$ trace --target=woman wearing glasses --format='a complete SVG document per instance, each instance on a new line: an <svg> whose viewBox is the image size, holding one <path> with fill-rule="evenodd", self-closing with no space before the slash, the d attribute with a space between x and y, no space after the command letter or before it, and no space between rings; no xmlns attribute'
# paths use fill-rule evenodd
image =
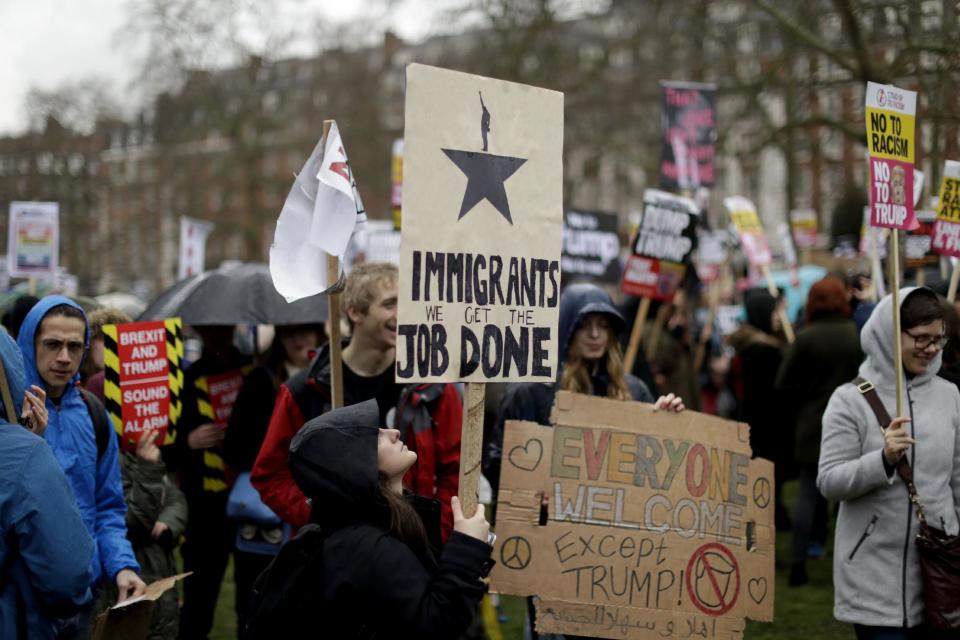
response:
<svg viewBox="0 0 960 640"><path fill-rule="evenodd" d="M900 290L902 373L894 370L892 299L889 295L876 306L861 335L861 346L867 358L857 373L874 387L884 407L894 419L883 431L864 394L870 385L844 384L833 393L824 415L817 484L826 499L840 502L834 549L835 618L853 624L858 638L936 638L933 631L926 629L919 561L914 541L919 523L904 482L899 478L895 467L904 456L912 468L917 492L924 505L927 522L954 535L960 526L960 394L954 385L937 376L946 342L943 306L935 293L927 288L905 288ZM896 417L896 377L899 373L904 379L903 417Z"/></svg>

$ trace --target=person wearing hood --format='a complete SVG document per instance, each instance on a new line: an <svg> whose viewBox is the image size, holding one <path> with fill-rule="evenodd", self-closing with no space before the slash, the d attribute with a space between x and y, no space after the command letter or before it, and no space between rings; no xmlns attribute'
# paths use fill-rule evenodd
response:
<svg viewBox="0 0 960 640"><path fill-rule="evenodd" d="M757 288L746 291L744 297L746 319L727 340L736 352L731 367L738 409L736 419L750 425L750 443L753 456L775 462L775 520L778 531L790 529L790 520L781 498L784 481L790 478L789 468L792 464L793 437L790 422L775 386L776 376L783 357L783 345L779 309L780 301L766 290Z"/></svg>
<svg viewBox="0 0 960 640"><path fill-rule="evenodd" d="M0 399L0 507L0 566L4 567L4 576L0 583L0 638L7 640L23 638L53 639L55 633L53 616L64 617L71 616L90 600L91 562L94 552L94 544L81 516L66 478L50 448L39 435L8 421L10 416L26 416L19 398L26 392L23 359L15 341L0 330L0 357L10 396Z"/></svg>
<svg viewBox="0 0 960 640"><path fill-rule="evenodd" d="M80 306L65 296L51 295L43 298L33 307L24 320L17 341L23 357L27 383L40 386L46 393L45 407L49 417L44 436L71 485L77 506L88 531L96 542L90 568L92 576L90 586L95 589L107 582L115 584L121 600L144 593L145 585L138 575L140 569L127 537L124 496L121 480L117 438L106 438L106 450L100 455L91 412L78 387L79 370L89 342L86 317ZM58 637L87 637L92 609L91 604L75 617L58 622ZM107 412L97 403L99 411Z"/></svg>
<svg viewBox="0 0 960 640"><path fill-rule="evenodd" d="M437 501L403 491L403 475L416 463L417 454L402 443L397 430L380 428L381 414L376 400L370 400L328 412L308 422L292 439L289 457L290 470L297 485L313 504L310 522L319 526L323 541L300 576L294 596L310 606L294 608L302 615L278 621L284 629L270 628L273 637L305 637L300 630L322 628L325 638L457 638L467 629L485 591L484 579L493 565L488 524L481 504L471 518L464 517L456 496L452 497L453 531L438 557L428 539L439 539L438 509L431 509L432 522L425 522L418 514L420 505ZM300 535L309 535L312 527L307 527ZM254 618L252 625L265 622Z"/></svg>
<svg viewBox="0 0 960 640"><path fill-rule="evenodd" d="M826 499L840 502L835 534L833 574L836 620L853 624L858 638L935 638L934 631L925 628L920 568L915 541L919 523L904 482L899 478L895 467L904 455L912 468L916 489L930 523L954 536L960 529L960 394L953 384L937 376L946 339L942 306L935 293L928 288L901 288L902 373L894 371L892 296L886 296L877 305L861 334L861 345L866 357L857 374L872 384L890 416L896 415L896 377L903 376L905 417L897 417L883 430L866 399L854 383L843 384L832 394L824 415L817 484Z"/></svg>
<svg viewBox="0 0 960 640"><path fill-rule="evenodd" d="M792 524L793 541L789 585L798 586L807 583L806 560L811 540L825 546L827 532L826 517L828 506L815 486L820 447L822 417L830 397L836 388L854 378L862 360L857 329L851 314L844 283L835 277L828 276L811 285L805 308L805 325L798 331L795 342L788 346L776 378L776 387L787 404L797 410L786 412L785 418L795 417L795 457L800 485Z"/></svg>
<svg viewBox="0 0 960 640"><path fill-rule="evenodd" d="M570 285L563 290L560 301L558 338L560 363L556 384L528 383L514 383L509 385L503 397L491 438L486 444L484 473L495 490L498 485L504 424L510 420L531 421L550 426L550 416L556 392L562 390L603 397L652 403L655 399L646 384L626 371L618 337L627 323L605 290L593 284L579 283ZM669 394L656 400L655 408L679 411L685 407L680 397Z"/></svg>

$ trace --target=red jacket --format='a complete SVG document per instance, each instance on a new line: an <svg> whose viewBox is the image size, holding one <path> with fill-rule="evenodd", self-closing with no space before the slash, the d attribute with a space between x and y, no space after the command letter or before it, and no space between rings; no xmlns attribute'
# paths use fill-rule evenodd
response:
<svg viewBox="0 0 960 640"><path fill-rule="evenodd" d="M398 402L395 424L407 446L418 453L417 463L409 470L404 479L405 486L416 494L439 499L441 506L442 537L445 542L452 530L453 520L450 499L457 494L459 477L460 438L462 423L462 401L455 387L448 384L416 384L405 387ZM285 521L298 528L308 523L311 507L292 477L288 465L288 452L293 436L309 420L330 410L329 351L324 346L307 370L297 374L280 387L265 439L252 469L251 480L264 502ZM345 405L353 404L364 399L352 397L350 389L344 389Z"/></svg>

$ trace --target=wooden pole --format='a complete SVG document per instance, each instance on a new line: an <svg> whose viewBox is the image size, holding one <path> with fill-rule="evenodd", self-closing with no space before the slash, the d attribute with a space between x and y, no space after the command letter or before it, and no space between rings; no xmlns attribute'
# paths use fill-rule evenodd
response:
<svg viewBox="0 0 960 640"><path fill-rule="evenodd" d="M465 386L465 396L461 436L461 447L458 495L464 515L470 517L475 514L479 500L478 491L481 462L485 396L485 383L467 382Z"/></svg>
<svg viewBox="0 0 960 640"><path fill-rule="evenodd" d="M633 328L631 332L624 364L627 375L632 372L634 364L641 340L644 327L648 315L651 302L651 298L645 297L640 299L640 304L635 318Z"/></svg>
<svg viewBox="0 0 960 640"><path fill-rule="evenodd" d="M780 315L783 328L788 343L793 343L795 339L794 330L787 311L784 306L780 311ZM768 291L776 299L779 295L779 291L773 279L772 274L768 266L762 266L762 272L767 282Z"/></svg>
<svg viewBox="0 0 960 640"><path fill-rule="evenodd" d="M694 360L694 373L699 374L706 356L706 350L707 344L712 336L716 313L719 302L721 283L719 280L711 284L707 319L703 329L700 334L697 349Z"/></svg>
<svg viewBox="0 0 960 640"><path fill-rule="evenodd" d="M340 325L341 313L340 297L341 293L339 289L334 289L328 295L329 302L330 342L331 390L331 404L333 409L341 408L343 404L343 389L342 350ZM327 268L328 282L332 278L333 283L338 283L340 270L339 257L335 255L327 255ZM324 120L323 125L322 139L324 148L329 131L335 120Z"/></svg>
<svg viewBox="0 0 960 640"><path fill-rule="evenodd" d="M947 299L951 304L955 302L958 285L960 282L960 260L957 263L953 265L948 292Z"/></svg>
<svg viewBox="0 0 960 640"><path fill-rule="evenodd" d="M28 293L32 296L36 296L37 290L37 279L34 277L30 277L28 281Z"/></svg>
<svg viewBox="0 0 960 640"><path fill-rule="evenodd" d="M646 347L646 357L648 362L653 362L656 357L656 351L665 325L670 316L673 305L664 300L657 312L649 341Z"/></svg>
<svg viewBox="0 0 960 640"><path fill-rule="evenodd" d="M925 286L925 269L923 265L917 267L916 283L917 287L921 287Z"/></svg>
<svg viewBox="0 0 960 640"><path fill-rule="evenodd" d="M890 272L889 276L893 307L894 369L896 384L896 417L903 416L903 394L904 378L901 347L902 342L899 291L900 282L899 251L899 229L893 229L891 234L890 257Z"/></svg>

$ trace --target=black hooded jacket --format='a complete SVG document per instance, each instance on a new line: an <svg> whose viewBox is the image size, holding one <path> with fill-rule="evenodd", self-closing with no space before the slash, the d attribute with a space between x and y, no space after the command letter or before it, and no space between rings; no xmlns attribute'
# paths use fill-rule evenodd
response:
<svg viewBox="0 0 960 640"><path fill-rule="evenodd" d="M295 481L314 504L312 519L325 530L321 563L310 564L323 574L309 577L322 587L322 602L317 604L316 621L321 621L325 638L417 638L456 639L469 625L486 588L481 581L493 565L490 545L455 530L436 561L429 549L416 550L390 533L390 512L378 490L377 454L379 413L375 399L324 414L308 422L293 439L290 450L290 469Z"/></svg>

